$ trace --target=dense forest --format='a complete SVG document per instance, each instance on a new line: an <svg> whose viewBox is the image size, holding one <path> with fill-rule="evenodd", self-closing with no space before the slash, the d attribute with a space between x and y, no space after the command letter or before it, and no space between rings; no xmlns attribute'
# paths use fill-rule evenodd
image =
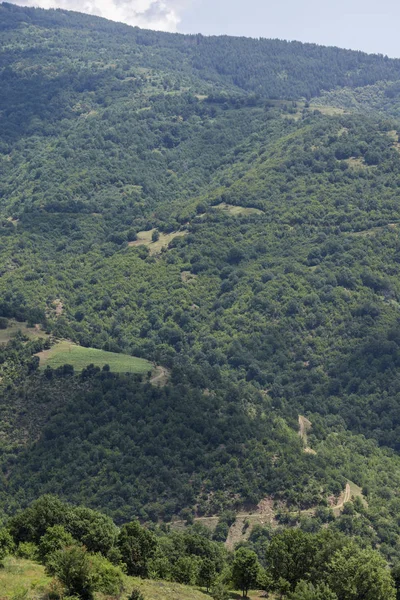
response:
<svg viewBox="0 0 400 600"><path fill-rule="evenodd" d="M400 62L383 56L277 40L192 36L147 31L77 13L0 5L0 521L0 552L39 564L59 582L62 561L75 560L120 581L127 575L197 585L224 598L230 585L246 593L252 587L295 600L391 598L400 579L400 494L400 237ZM80 514L104 522L113 539L107 547L92 546L79 524ZM130 568L123 536L143 537L152 548L151 561ZM338 588L337 569L354 568L353 581L364 582L361 562L383 588L356 589ZM280 572L278 554L297 565L296 548L305 561L298 575ZM68 594L88 598L96 592L119 596L93 584L87 593L70 587ZM247 586L237 573L244 562L253 574ZM38 525L37 511L56 513Z"/></svg>

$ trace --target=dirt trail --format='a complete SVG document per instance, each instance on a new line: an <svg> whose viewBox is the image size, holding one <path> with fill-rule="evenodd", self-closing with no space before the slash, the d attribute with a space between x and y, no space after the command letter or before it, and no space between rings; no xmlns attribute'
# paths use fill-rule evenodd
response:
<svg viewBox="0 0 400 600"><path fill-rule="evenodd" d="M342 497L339 501L333 508L335 510L339 510L343 508L344 504L350 501L351 497L351 488L349 483L347 483L343 494Z"/></svg>
<svg viewBox="0 0 400 600"><path fill-rule="evenodd" d="M252 512L239 512L236 516L236 520L230 528L225 544L228 549L233 550L238 543L248 538L254 525L264 525L268 524L272 527L277 527L277 522L275 516L274 502L272 498L268 497L260 501L256 509ZM331 506L336 516L339 516L344 505L351 500L351 487L349 482L348 482L343 493L339 497L337 504ZM219 517L217 516L194 517L194 522L202 522L213 531L218 523ZM186 527L186 522L182 520L178 520L171 523L172 527L180 529ZM304 515L308 516L314 513L313 509L306 509L299 512ZM248 526L244 525L248 520Z"/></svg>
<svg viewBox="0 0 400 600"><path fill-rule="evenodd" d="M300 414L298 419L299 423L299 435L303 441L304 445L304 452L310 454L316 454L316 451L312 449L308 446L308 440L307 435L309 431L310 431L312 427L312 423L305 417Z"/></svg>
<svg viewBox="0 0 400 600"><path fill-rule="evenodd" d="M169 377L169 370L161 366L157 366L154 372L154 374L150 379L150 383L153 385L161 386L166 385L167 382Z"/></svg>
<svg viewBox="0 0 400 600"><path fill-rule="evenodd" d="M59 299L55 299L53 303L53 307L55 308L56 318L60 317L63 313L64 306L61 300Z"/></svg>
<svg viewBox="0 0 400 600"><path fill-rule="evenodd" d="M310 421L308 419L301 415L300 414L298 418L299 424L299 434L305 443L307 443L307 434L309 430L310 430L312 425Z"/></svg>

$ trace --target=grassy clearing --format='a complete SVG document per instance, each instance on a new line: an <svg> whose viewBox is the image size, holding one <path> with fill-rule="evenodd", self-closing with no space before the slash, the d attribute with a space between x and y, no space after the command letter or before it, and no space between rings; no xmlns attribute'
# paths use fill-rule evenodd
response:
<svg viewBox="0 0 400 600"><path fill-rule="evenodd" d="M187 235L189 231L185 230L165 234L161 232L159 234L159 239L153 243L152 236L155 229L146 231L138 232L137 236L137 240L129 243L129 246L135 247L142 246L147 246L149 249L151 255L157 254L161 253L162 249L167 248L169 244L174 238Z"/></svg>
<svg viewBox="0 0 400 600"><path fill-rule="evenodd" d="M355 237L372 237L376 235L381 232L383 232L386 230L396 230L398 227L398 223L388 223L387 225L374 227L365 230L353 232L348 233L348 235Z"/></svg>
<svg viewBox="0 0 400 600"><path fill-rule="evenodd" d="M367 166L362 158L359 158L352 157L343 160L349 165L349 168L356 169L365 169L368 167Z"/></svg>
<svg viewBox="0 0 400 600"><path fill-rule="evenodd" d="M203 593L198 589L172 582L144 580L142 579L129 577L127 580L127 588L128 592L131 592L133 588L138 588L143 593L145 600L210 600L210 596Z"/></svg>
<svg viewBox="0 0 400 600"><path fill-rule="evenodd" d="M332 116L339 115L348 114L349 111L344 110L343 108L332 106L314 103L310 103L310 109L313 110L317 110L323 114L323 115Z"/></svg>
<svg viewBox="0 0 400 600"><path fill-rule="evenodd" d="M0 569L0 600L11 600L15 598L27 600L41 600L46 597L52 579L47 577L43 566L29 560L7 557L4 562L4 569ZM140 588L146 600L205 600L209 597L198 589L170 582L140 580L139 578L125 577L125 594L129 593L135 588ZM100 600L105 597L101 594L96 594L96 600Z"/></svg>
<svg viewBox="0 0 400 600"><path fill-rule="evenodd" d="M210 600L210 596L203 592L198 588L191 587L172 582L144 580L137 578L128 578L127 588L130 593L131 588L138 588L143 593L145 600ZM251 600L260 600L265 597L264 593L256 591L250 591L248 597ZM243 597L239 591L233 590L229 592L229 600L235 600Z"/></svg>
<svg viewBox="0 0 400 600"><path fill-rule="evenodd" d="M243 215L260 214L264 214L262 210L254 208L251 208L240 206L231 205L223 202L219 204L212 207L212 208L220 210L233 216Z"/></svg>
<svg viewBox="0 0 400 600"><path fill-rule="evenodd" d="M24 598L24 600L37 600L43 597L47 587L50 583L51 579L45 575L44 567L32 561L7 557L4 561L4 568L0 570L0 599Z"/></svg>
<svg viewBox="0 0 400 600"><path fill-rule="evenodd" d="M350 494L351 498L355 497L353 498L359 497L363 503L367 508L368 504L368 503L364 496L362 492L362 488L357 485L353 482L349 481L350 490Z"/></svg>
<svg viewBox="0 0 400 600"><path fill-rule="evenodd" d="M18 322L14 320L9 320L8 328L0 330L0 344L4 344L14 337L19 331L30 339L44 338L48 337L47 334L38 327L28 327L27 322Z"/></svg>
<svg viewBox="0 0 400 600"><path fill-rule="evenodd" d="M69 364L73 366L76 371L80 371L90 364L101 367L108 363L112 372L126 373L124 372L145 374L153 370L153 365L148 361L128 355L103 351L98 349L81 347L68 341L60 341L49 349L39 353L40 363L40 368L44 368L48 366L56 368L65 364Z"/></svg>
<svg viewBox="0 0 400 600"><path fill-rule="evenodd" d="M195 281L197 277L198 276L194 274L189 271L182 271L181 274L181 279L183 283L187 283Z"/></svg>
<svg viewBox="0 0 400 600"><path fill-rule="evenodd" d="M47 597L52 578L46 576L44 566L29 560L7 557L4 562L4 569L0 569L0 600L7 600L42 600ZM123 599L135 588L140 589L144 596L145 600L207 600L211 597L198 588L187 586L172 582L145 580L139 578L125 577ZM263 597L261 593L254 591L249 593L249 599L254 600L259 600ZM230 600L241 598L239 591L231 591L229 595ZM95 595L96 600L105 600L106 596L99 593ZM112 600L108 595L106 600Z"/></svg>
<svg viewBox="0 0 400 600"><path fill-rule="evenodd" d="M304 452L315 455L316 451L312 449L308 446L308 440L307 433L311 430L312 426L311 422L303 416L299 415L298 422L299 420L299 434L304 444Z"/></svg>

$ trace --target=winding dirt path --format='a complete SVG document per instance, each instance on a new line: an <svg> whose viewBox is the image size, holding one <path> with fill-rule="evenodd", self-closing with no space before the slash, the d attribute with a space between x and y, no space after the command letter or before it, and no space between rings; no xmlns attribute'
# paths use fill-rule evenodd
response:
<svg viewBox="0 0 400 600"><path fill-rule="evenodd" d="M150 382L153 385L162 386L166 384L168 380L169 376L169 370L164 367L160 366L157 366L154 372L154 375L151 377Z"/></svg>
<svg viewBox="0 0 400 600"><path fill-rule="evenodd" d="M308 446L308 440L307 435L309 431L310 431L312 427L312 423L305 417L300 414L298 419L299 425L299 435L303 441L304 445L304 452L310 454L316 454L316 451L312 449Z"/></svg>
<svg viewBox="0 0 400 600"><path fill-rule="evenodd" d="M343 508L344 504L350 501L351 497L351 488L349 483L347 483L344 491L343 496L339 503L334 506L333 509L336 510Z"/></svg>

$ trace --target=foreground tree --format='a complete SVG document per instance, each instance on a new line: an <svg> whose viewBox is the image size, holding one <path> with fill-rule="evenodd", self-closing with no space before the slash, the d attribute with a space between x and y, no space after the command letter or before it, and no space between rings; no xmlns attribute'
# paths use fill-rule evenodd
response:
<svg viewBox="0 0 400 600"><path fill-rule="evenodd" d="M56 526L49 527L40 540L38 548L40 560L45 564L47 560L47 557L55 552L64 548L73 546L76 542L70 533L66 531L62 525L54 525Z"/></svg>
<svg viewBox="0 0 400 600"><path fill-rule="evenodd" d="M216 569L215 562L207 557L202 560L199 571L198 576L198 581L199 585L205 587L207 592L208 593L216 577Z"/></svg>
<svg viewBox="0 0 400 600"><path fill-rule="evenodd" d="M92 600L94 591L94 587L89 556L86 550L82 547L77 546L73 546L55 552L49 557L46 570L49 574L58 578L65 588L67 595L77 596L83 600Z"/></svg>
<svg viewBox="0 0 400 600"><path fill-rule="evenodd" d="M339 600L396 600L396 593L393 579L385 561L381 555L374 551L369 549L365 550L361 549L354 545L350 545L335 553L328 567L328 583L337 596Z"/></svg>
<svg viewBox="0 0 400 600"><path fill-rule="evenodd" d="M128 574L144 577L148 575L148 560L153 557L157 546L157 542L155 537L152 533L141 526L138 521L134 521L124 525L121 529L118 541L118 546L121 553L122 561L126 564Z"/></svg>
<svg viewBox="0 0 400 600"><path fill-rule="evenodd" d="M235 553L232 569L232 579L233 585L242 591L243 597L246 597L250 588L257 584L258 578L260 571L260 567L256 553L247 548L241 547Z"/></svg>
<svg viewBox="0 0 400 600"><path fill-rule="evenodd" d="M13 540L11 536L7 530L3 528L4 529L0 529L0 564L1 566L3 560L6 556L8 554L13 551L14 545Z"/></svg>
<svg viewBox="0 0 400 600"><path fill-rule="evenodd" d="M316 537L306 533L298 529L289 529L273 537L266 551L266 560L268 568L275 582L281 582L278 588L282 589L282 581L286 581L289 585L292 592L299 581L306 578L314 563L317 548Z"/></svg>

